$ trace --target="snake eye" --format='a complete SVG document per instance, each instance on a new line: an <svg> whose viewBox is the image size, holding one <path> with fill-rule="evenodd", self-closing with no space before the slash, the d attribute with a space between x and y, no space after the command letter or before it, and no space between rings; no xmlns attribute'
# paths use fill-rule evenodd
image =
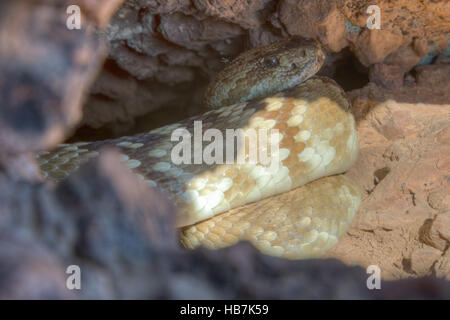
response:
<svg viewBox="0 0 450 320"><path fill-rule="evenodd" d="M278 66L279 64L279 60L275 57L265 57L263 61L265 67L269 67L267 68Z"/></svg>

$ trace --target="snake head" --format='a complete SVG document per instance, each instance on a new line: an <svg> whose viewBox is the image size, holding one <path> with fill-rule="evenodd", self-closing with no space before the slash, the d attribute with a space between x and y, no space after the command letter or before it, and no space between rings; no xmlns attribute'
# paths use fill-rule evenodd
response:
<svg viewBox="0 0 450 320"><path fill-rule="evenodd" d="M297 37L293 37L288 39L282 46L278 47L274 54L279 56L280 66L288 76L292 75L305 73L310 76L316 73L321 67L325 59L325 55L319 42L316 40Z"/></svg>
<svg viewBox="0 0 450 320"><path fill-rule="evenodd" d="M291 37L268 45L252 49L243 53L232 61L215 77L206 90L204 100L205 105L211 109L264 97L298 85L317 73L323 64L325 55L320 44L317 40L295 37Z"/></svg>

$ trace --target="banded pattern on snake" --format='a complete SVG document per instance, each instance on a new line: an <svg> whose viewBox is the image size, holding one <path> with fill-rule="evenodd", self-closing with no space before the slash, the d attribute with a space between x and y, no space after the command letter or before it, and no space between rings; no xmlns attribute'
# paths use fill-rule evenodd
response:
<svg viewBox="0 0 450 320"><path fill-rule="evenodd" d="M59 146L55 151L39 153L38 160L45 177L56 180L63 179L87 160L98 155L102 147L113 146L120 148L123 163L145 182L164 191L178 208L177 225L182 243L189 249L202 245L211 248L225 247L242 240L248 240L264 253L291 259L318 257L336 244L351 222L359 207L362 195L355 183L340 173L345 172L356 160L358 145L354 119L349 110L349 104L343 90L330 78L313 76L323 64L324 55L318 41L291 38L266 46L250 50L232 61L215 79L206 90L205 103L215 109L201 115L136 136L93 142L83 142ZM277 170L269 170L269 164L258 162L214 164L174 164L171 159L172 152L179 142L170 140L174 129L185 129L192 134L195 122L202 120L203 129L216 128L225 136L227 129L277 129L276 139L267 146L267 153L277 165ZM237 148L235 156L249 159L251 150L249 136L243 145ZM280 150L275 157L271 152L275 142ZM258 142L255 147L260 150L263 146ZM203 142L203 148L210 144Z"/></svg>

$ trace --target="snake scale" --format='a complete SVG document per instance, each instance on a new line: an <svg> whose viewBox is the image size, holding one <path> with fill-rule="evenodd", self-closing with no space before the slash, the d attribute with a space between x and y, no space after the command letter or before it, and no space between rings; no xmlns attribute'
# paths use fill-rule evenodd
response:
<svg viewBox="0 0 450 320"><path fill-rule="evenodd" d="M227 65L207 87L204 102L212 109L206 113L142 134L101 141L64 144L50 152L45 151L38 154L37 159L45 178L56 180L63 179L85 162L97 156L104 146L119 147L122 162L142 180L151 186L161 189L177 206L177 224L181 241L188 249L202 245L211 248L222 248L236 243L241 240L247 240L266 254L292 259L319 257L334 245L347 229L358 209L361 201L361 194L357 185L343 174L355 161L359 150L354 118L349 111L349 103L343 90L330 78L314 76L321 67L325 56L318 41L293 37L245 52ZM276 169L271 171L267 162L255 161L205 164L196 162L174 164L172 154L179 141L171 141L171 135L176 128L193 135L195 121L201 121L203 131L214 128L225 136L228 128L254 129L259 136L260 129L275 130L271 141L264 147L261 140L257 140L256 149L265 149ZM242 145L234 146L235 158L250 159L250 137L245 137ZM201 148L207 147L210 142L202 141ZM194 159L196 148L189 158ZM275 157L271 150L278 150Z"/></svg>

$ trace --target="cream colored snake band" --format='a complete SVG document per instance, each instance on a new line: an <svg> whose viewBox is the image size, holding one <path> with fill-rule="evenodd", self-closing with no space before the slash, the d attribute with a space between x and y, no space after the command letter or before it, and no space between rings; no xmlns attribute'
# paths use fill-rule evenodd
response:
<svg viewBox="0 0 450 320"><path fill-rule="evenodd" d="M270 45L250 50L237 57L212 81L205 94L205 102L212 110L198 116L142 134L110 140L59 145L55 151L39 153L38 160L45 177L55 180L63 179L89 159L98 156L100 148L112 145L120 150L122 161L140 179L164 192L177 206L177 224L181 241L188 249L202 245L214 249L232 245L241 240L248 240L265 254L292 259L317 258L331 248L346 231L357 211L361 201L361 193L356 184L342 174L356 161L358 145L354 119L349 110L349 103L343 90L330 78L313 76L323 64L324 54L317 41L294 38L289 38ZM171 136L176 129L193 134L195 121L201 121L203 133L208 129L214 128L225 137L228 129L253 129L259 136L262 129L271 130L273 138L265 146L257 139L256 149L267 151L271 163L259 161L212 163L195 163L196 148L185 163L174 164L173 153L180 145L181 138L172 141ZM252 150L250 136L245 136L244 143L233 145L234 159L249 159ZM204 152L217 136L201 143ZM275 157L271 150L278 150Z"/></svg>

